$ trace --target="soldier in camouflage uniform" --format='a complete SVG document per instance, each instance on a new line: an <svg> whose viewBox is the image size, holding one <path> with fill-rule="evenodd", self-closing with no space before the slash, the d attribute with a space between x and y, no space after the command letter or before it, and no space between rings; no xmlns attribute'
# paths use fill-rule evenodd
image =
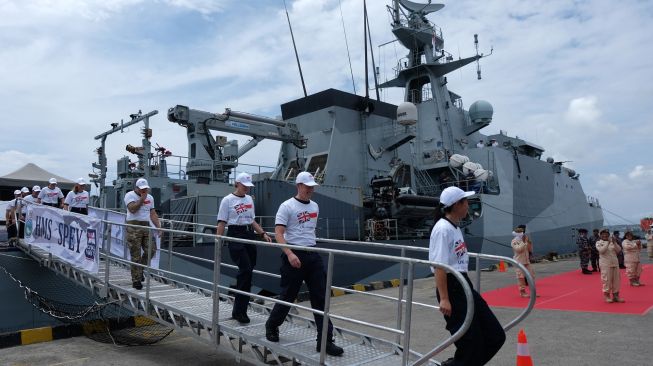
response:
<svg viewBox="0 0 653 366"><path fill-rule="evenodd" d="M157 214L154 208L154 199L148 192L150 188L146 179L141 178L136 181L134 190L127 193L124 198L124 203L127 208L126 223L133 226L126 227L126 240L130 250L131 260L135 263L143 265L149 265L150 261L154 256L156 252L156 245L153 240L150 244L150 221L158 228L162 228ZM143 267L136 265L131 266L132 287L138 290L142 290L143 272Z"/></svg>
<svg viewBox="0 0 653 366"><path fill-rule="evenodd" d="M597 249L596 248L596 242L600 239L599 234L599 230L597 229L593 229L593 235L589 239L591 253L590 258L592 269L591 271L594 272L600 271L598 263L599 261L599 253Z"/></svg>
<svg viewBox="0 0 653 366"><path fill-rule="evenodd" d="M590 243L587 237L587 230L583 228L577 230L579 234L576 242L578 246L579 250L580 263L581 269L583 274L592 274L592 271L588 271L588 267L591 255Z"/></svg>

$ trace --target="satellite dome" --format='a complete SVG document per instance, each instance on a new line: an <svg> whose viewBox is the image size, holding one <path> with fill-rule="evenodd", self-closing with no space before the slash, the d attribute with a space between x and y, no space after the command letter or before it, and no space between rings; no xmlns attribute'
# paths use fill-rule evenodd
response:
<svg viewBox="0 0 653 366"><path fill-rule="evenodd" d="M397 108L397 119L398 123L405 126L409 126L413 125L417 123L418 116L417 107L413 103L407 102L402 102Z"/></svg>
<svg viewBox="0 0 653 366"><path fill-rule="evenodd" d="M491 122L493 113L493 108L491 104L486 101L480 100L475 102L470 106L469 111L469 117L473 123L487 123Z"/></svg>

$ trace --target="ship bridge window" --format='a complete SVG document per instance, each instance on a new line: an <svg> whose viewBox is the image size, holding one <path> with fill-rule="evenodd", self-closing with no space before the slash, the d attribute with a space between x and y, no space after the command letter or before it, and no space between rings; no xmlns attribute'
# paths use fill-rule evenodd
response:
<svg viewBox="0 0 653 366"><path fill-rule="evenodd" d="M323 180L328 158L328 152L323 154L317 155L311 157L307 169L307 171L313 174L316 180L321 181Z"/></svg>

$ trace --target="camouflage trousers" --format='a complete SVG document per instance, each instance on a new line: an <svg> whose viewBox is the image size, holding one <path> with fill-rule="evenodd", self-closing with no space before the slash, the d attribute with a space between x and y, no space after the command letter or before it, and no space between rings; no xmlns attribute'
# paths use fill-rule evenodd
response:
<svg viewBox="0 0 653 366"><path fill-rule="evenodd" d="M131 220L126 223L133 225L140 225L145 227L141 228L127 227L126 232L126 239L130 252L132 262L138 263L144 265L149 265L151 258L153 258L156 252L156 244L153 237L151 245L152 248L148 257L148 244L150 235L149 222ZM143 267L132 265L131 268L131 272L132 282L141 281L143 280Z"/></svg>
<svg viewBox="0 0 653 366"><path fill-rule="evenodd" d="M587 270L590 260L591 255L591 251L588 249L586 249L582 248L584 249L579 249L579 253L580 263L581 269L583 269Z"/></svg>

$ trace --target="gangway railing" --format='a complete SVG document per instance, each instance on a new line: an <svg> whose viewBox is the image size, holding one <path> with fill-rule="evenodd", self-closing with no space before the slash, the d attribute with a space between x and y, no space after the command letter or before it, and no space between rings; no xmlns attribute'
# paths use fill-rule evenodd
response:
<svg viewBox="0 0 653 366"><path fill-rule="evenodd" d="M370 246L389 246L402 251L401 257L361 252L277 244L198 233L192 234L212 238L216 241L213 261L195 257L214 264L213 281L207 281L182 274L132 262L111 254L111 235L106 236L105 245L100 254L103 259L100 272L95 274L74 268L41 249L21 242L21 248L53 270L60 272L106 297L123 302L123 306L150 317L161 323L184 331L188 330L199 339L207 340L202 331L209 335L208 339L212 344L220 345L222 336L232 345L230 349L238 358L243 357L243 346L248 343L255 358L246 358L251 361L267 363L270 355L279 366L289 360L295 364L332 364L335 359L325 354L326 337L322 337L322 351L317 360L313 352L306 353L294 345L312 341L307 340L286 344L274 344L261 337L261 323L253 323L245 327L223 320L231 309L232 297L226 295L227 292L243 294L274 303L279 303L298 309L324 316L324 330L329 318L391 333L397 336L395 342L370 336L343 328L334 328L338 335L359 338L359 343L352 342L345 347L350 350L367 347L373 350L386 350L373 356L373 363L378 364L390 360L388 364L417 364L433 363L430 359L462 336L468 330L473 314L473 302L470 288L462 275L447 265L406 257L405 253L408 249L421 251L427 249L389 244L364 242ZM327 256L327 281L324 312L304 306L230 288L220 284L221 268L228 266L221 262L222 243L226 240L261 246L286 247L291 249L317 252ZM335 256L346 256L369 260L393 261L402 266L397 315L398 319L396 328L376 324L335 314L330 310L333 267ZM467 298L467 312L465 320L458 332L449 337L424 356L410 350L410 329L413 305L427 305L433 308L437 306L413 302L414 271L418 265L441 268L454 275L461 284ZM534 304L535 290L532 279L525 267L510 258L480 254L476 258L497 259L511 262L524 271L531 289L532 296L527 309L517 318L503 328L508 329L526 316ZM143 266L146 277L144 290L132 290L128 266ZM315 329L315 325L310 319L295 315L289 315L289 323L302 329ZM251 303L250 307L259 322L271 309L267 306ZM337 364L350 364L348 358L357 356L356 352L346 351L343 359L339 358ZM133 225L104 221L106 225L105 233L110 233L112 225L128 227ZM211 291L182 281L189 280L209 286ZM320 239L324 242L336 242L361 245L360 242ZM176 230L160 229L161 232L188 233ZM351 364L362 364L361 359L352 360ZM346 288L341 290L356 293ZM404 288L404 274L407 282Z"/></svg>

